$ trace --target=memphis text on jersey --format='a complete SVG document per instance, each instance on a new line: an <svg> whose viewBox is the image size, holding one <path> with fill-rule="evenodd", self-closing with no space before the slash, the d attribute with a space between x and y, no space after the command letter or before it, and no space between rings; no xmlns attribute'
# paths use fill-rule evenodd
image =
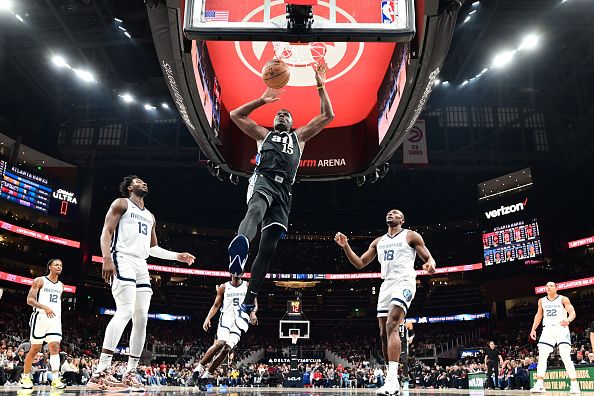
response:
<svg viewBox="0 0 594 396"><path fill-rule="evenodd" d="M138 214L132 212L131 214L130 212L130 217L133 219L135 219L143 221L147 223L152 223L152 219L149 219L142 216Z"/></svg>

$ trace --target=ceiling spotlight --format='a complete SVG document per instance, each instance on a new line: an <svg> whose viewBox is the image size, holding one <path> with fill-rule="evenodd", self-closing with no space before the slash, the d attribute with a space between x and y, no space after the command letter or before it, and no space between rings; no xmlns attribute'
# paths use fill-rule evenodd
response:
<svg viewBox="0 0 594 396"><path fill-rule="evenodd" d="M467 85L469 81L467 80L466 80L462 82L462 86L463 86Z"/></svg>
<svg viewBox="0 0 594 396"><path fill-rule="evenodd" d="M477 7L481 4L479 3L481 2L477 1L471 4L473 5L470 6L475 7Z"/></svg>
<svg viewBox="0 0 594 396"><path fill-rule="evenodd" d="M60 67L68 66L65 60L62 56L57 55L52 57L52 62L53 62L55 66Z"/></svg>
<svg viewBox="0 0 594 396"><path fill-rule="evenodd" d="M463 23L467 23L471 18L470 16L467 16L463 22Z"/></svg>
<svg viewBox="0 0 594 396"><path fill-rule="evenodd" d="M75 69L74 70L75 74L82 80L86 82L95 82L95 78L93 74L90 72L85 70Z"/></svg>
<svg viewBox="0 0 594 396"><path fill-rule="evenodd" d="M0 0L0 10L5 11L3 10L11 11L12 9L12 1L10 0Z"/></svg>
<svg viewBox="0 0 594 396"><path fill-rule="evenodd" d="M442 85L447 86L449 85L449 81L445 80L446 81L443 81Z"/></svg>
<svg viewBox="0 0 594 396"><path fill-rule="evenodd" d="M478 11L476 10L472 10L474 11L469 12L469 15L472 15Z"/></svg>
<svg viewBox="0 0 594 396"><path fill-rule="evenodd" d="M125 94L119 95L122 99L124 102L129 103L134 102L134 98L131 94L127 93L123 93Z"/></svg>
<svg viewBox="0 0 594 396"><path fill-rule="evenodd" d="M118 26L119 29L125 32L127 31L124 27L120 26Z"/></svg>
<svg viewBox="0 0 594 396"><path fill-rule="evenodd" d="M493 66L498 67L503 67L510 63L512 61L513 57L515 51L505 51L501 53L496 55L493 60Z"/></svg>
<svg viewBox="0 0 594 396"><path fill-rule="evenodd" d="M131 37L130 33L126 32L124 32L124 35L129 38L131 38Z"/></svg>
<svg viewBox="0 0 594 396"><path fill-rule="evenodd" d="M530 50L536 48L539 42L539 37L535 34L530 34L526 36L525 36L520 45L518 49L521 50L525 49Z"/></svg>
<svg viewBox="0 0 594 396"><path fill-rule="evenodd" d="M437 86L442 82L438 79L437 78L434 82L434 85Z"/></svg>
<svg viewBox="0 0 594 396"><path fill-rule="evenodd" d="M169 109L169 105L167 103L163 103L161 104L162 108L167 109Z"/></svg>
<svg viewBox="0 0 594 396"><path fill-rule="evenodd" d="M153 106L149 104L145 104L144 107L147 110L156 110L156 107Z"/></svg>
<svg viewBox="0 0 594 396"><path fill-rule="evenodd" d="M118 23L122 23L122 20L118 18L114 18L114 21Z"/></svg>
<svg viewBox="0 0 594 396"><path fill-rule="evenodd" d="M234 174L230 174L229 177L230 182L234 185L238 185L239 183L239 176Z"/></svg>
<svg viewBox="0 0 594 396"><path fill-rule="evenodd" d="M21 22L24 22L23 18L19 15L17 14L15 14L15 18Z"/></svg>
<svg viewBox="0 0 594 396"><path fill-rule="evenodd" d="M365 176L361 176L356 178L356 183L357 187L361 187L365 184L366 178Z"/></svg>

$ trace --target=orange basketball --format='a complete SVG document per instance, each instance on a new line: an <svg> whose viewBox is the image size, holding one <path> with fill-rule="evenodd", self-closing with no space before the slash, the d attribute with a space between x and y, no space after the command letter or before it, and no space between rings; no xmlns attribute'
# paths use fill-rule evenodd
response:
<svg viewBox="0 0 594 396"><path fill-rule="evenodd" d="M286 63L279 59L272 59L266 63L262 70L262 78L267 86L274 89L279 89L285 86L288 82L290 78L290 70Z"/></svg>

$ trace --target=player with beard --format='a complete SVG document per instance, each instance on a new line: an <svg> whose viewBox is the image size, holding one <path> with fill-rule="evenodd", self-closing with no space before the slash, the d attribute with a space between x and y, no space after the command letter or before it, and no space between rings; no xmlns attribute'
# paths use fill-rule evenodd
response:
<svg viewBox="0 0 594 396"><path fill-rule="evenodd" d="M280 91L268 88L261 97L241 106L230 113L231 120L246 134L257 142L258 152L256 156L256 167L250 181L247 195L248 207L247 212L239 227L237 235L230 244L228 249L230 261L229 268L232 274L242 274L248 257L250 243L256 235L258 226L262 225L258 253L251 267L251 278L246 296L238 308L236 321L230 337L232 344L237 344L240 335L248 330L250 319L250 314L254 308L254 301L263 282L278 243L288 228L288 218L292 200L291 192L305 144L323 130L333 119L334 115L329 97L324 85L327 67L326 63L319 63L314 72L321 104L320 114L316 116L306 125L293 130L293 118L288 110L282 109L277 112L273 124L273 130L258 125L248 116L257 108L278 101Z"/></svg>
<svg viewBox="0 0 594 396"><path fill-rule="evenodd" d="M116 305L116 311L106 328L101 354L97 368L87 384L89 390L119 390L144 391L144 387L138 380L135 373L145 343L147 322L152 290L146 259L150 256L168 260L176 260L191 265L196 257L188 253L178 253L158 247L155 216L145 207L144 198L148 193L148 185L136 175L131 175L124 178L120 185L120 192L124 198L117 198L111 205L106 216L100 240L101 249L103 257L102 276L106 283L110 284ZM116 381L110 374L112 357L129 320L133 320L130 341L130 353L126 371L121 382Z"/></svg>
<svg viewBox="0 0 594 396"><path fill-rule="evenodd" d="M402 227L405 221L403 213L399 210L394 209L389 211L386 216L388 230L386 234L375 239L364 254L359 257L351 248L345 235L338 231L335 237L336 243L341 246L350 262L358 269L362 269L374 260L377 255L381 268L381 277L384 281L381 286L378 298L377 313L384 359L389 364L385 384L375 392L382 395L397 395L401 389L398 379L398 364L401 353L401 343L399 331L399 324L404 322L405 317L414 297L416 289L416 272L413 268L417 253L424 262L423 269L430 274L435 273L435 262L419 233Z"/></svg>

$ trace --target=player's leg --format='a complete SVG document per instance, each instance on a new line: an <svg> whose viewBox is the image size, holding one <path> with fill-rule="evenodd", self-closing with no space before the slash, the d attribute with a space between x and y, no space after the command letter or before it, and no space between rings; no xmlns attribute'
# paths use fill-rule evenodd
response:
<svg viewBox="0 0 594 396"><path fill-rule="evenodd" d="M250 243L254 238L257 232L259 226L262 222L269 206L269 199L260 192L253 192L248 202L248 209L244 218L240 224L237 235L231 242L228 248L230 262L229 267L231 273L238 274L242 273L248 257Z"/></svg>
<svg viewBox="0 0 594 396"><path fill-rule="evenodd" d="M580 394L580 388L577 379L577 375L575 367L573 362L571 358L571 346L569 341L563 341L558 344L559 353L565 367L567 374L570 379L570 394ZM561 333L559 338L565 338L570 341L570 336L569 329L565 327L560 327L562 328L558 328L558 332Z"/></svg>
<svg viewBox="0 0 594 396"><path fill-rule="evenodd" d="M23 371L19 384L21 388L26 389L33 389L33 383L30 375L32 366L32 362L36 355L40 352L42 345L43 340L41 340L41 343L31 343L31 347L25 358L24 364Z"/></svg>
<svg viewBox="0 0 594 396"><path fill-rule="evenodd" d="M388 341L386 327L387 318L391 299L390 286L393 282L393 280L386 280L382 282L379 290L377 308L377 314L378 322L380 333L380 337L382 344L382 352L385 366L387 366L388 362Z"/></svg>
<svg viewBox="0 0 594 396"><path fill-rule="evenodd" d="M209 377L214 377L215 372L220 366L224 361L224 360L229 354L232 349L233 348L229 345L225 343L222 347L219 352L215 357L209 367L207 371Z"/></svg>
<svg viewBox="0 0 594 396"><path fill-rule="evenodd" d="M199 363L202 367L205 367L220 350L224 347L226 343L225 340L217 339L213 344L207 351Z"/></svg>
<svg viewBox="0 0 594 396"><path fill-rule="evenodd" d="M538 353L537 376L537 380L534 386L531 390L531 392L542 393L546 392L544 386L544 378L546 373L547 367L547 361L550 354L554 348L554 343L552 344L548 343L545 335L547 328L545 327L538 343Z"/></svg>
<svg viewBox="0 0 594 396"><path fill-rule="evenodd" d="M388 365L387 364L388 360L388 354L387 350L388 346L387 332L386 327L387 318L388 317L384 316L382 317L378 317L378 322L380 334L380 337L382 345L382 355L384 360L384 364Z"/></svg>
<svg viewBox="0 0 594 396"><path fill-rule="evenodd" d="M50 356L50 367L52 374L52 382L51 384L52 388L62 389L67 386L61 381L60 374L60 368L61 370L60 361L60 354L59 356L60 349L60 345L61 335L59 340L56 338L51 339L49 335L46 339L48 343L48 348Z"/></svg>

